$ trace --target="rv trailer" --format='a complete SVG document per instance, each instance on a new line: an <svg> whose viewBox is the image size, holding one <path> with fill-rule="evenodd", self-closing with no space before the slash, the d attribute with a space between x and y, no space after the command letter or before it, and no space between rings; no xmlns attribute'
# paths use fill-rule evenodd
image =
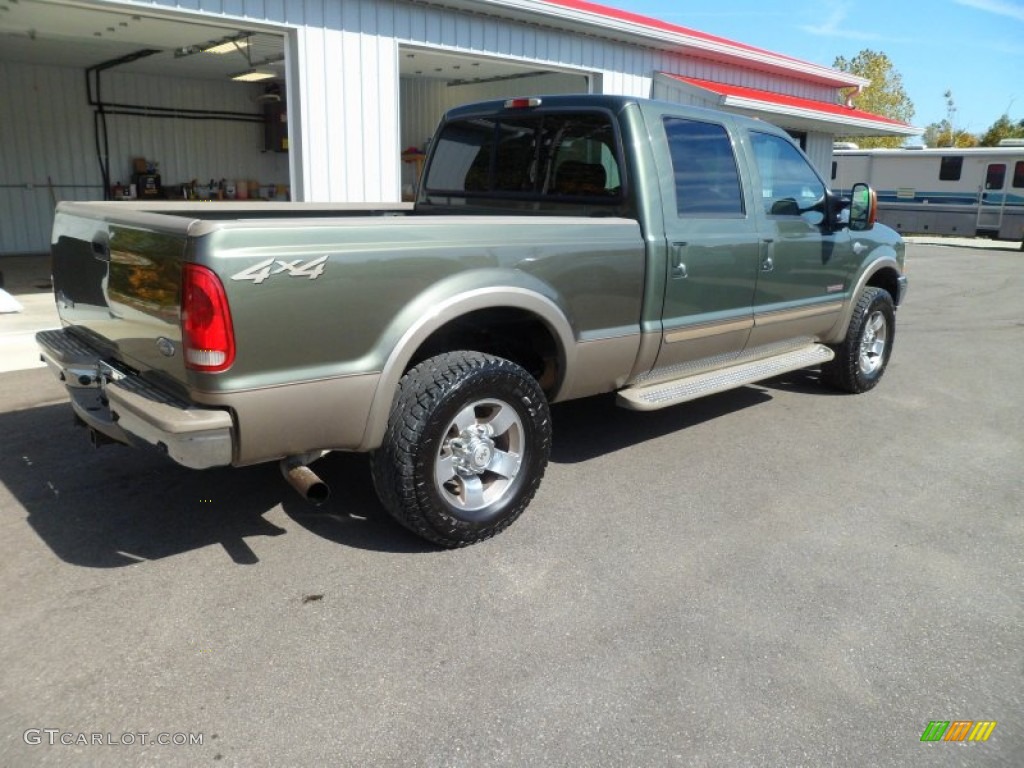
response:
<svg viewBox="0 0 1024 768"><path fill-rule="evenodd" d="M835 149L833 153L832 186L840 194L847 194L855 182L864 181L877 190L879 203L878 219L903 234L926 234L980 236L1006 240L1024 241L1024 143L990 148L880 149Z"/></svg>

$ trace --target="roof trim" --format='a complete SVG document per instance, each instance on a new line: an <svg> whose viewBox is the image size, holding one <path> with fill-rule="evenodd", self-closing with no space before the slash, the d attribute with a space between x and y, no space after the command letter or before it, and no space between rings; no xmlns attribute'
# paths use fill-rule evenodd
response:
<svg viewBox="0 0 1024 768"><path fill-rule="evenodd" d="M897 120L838 104L792 96L787 94L699 79L662 72L658 74L683 84L698 91L703 95L711 94L718 98L719 104L725 107L787 116L824 123L839 128L846 134L852 129L868 130L872 134L918 136L922 130Z"/></svg>
<svg viewBox="0 0 1024 768"><path fill-rule="evenodd" d="M867 86L869 80L822 65L816 64L631 12L584 0L474 0L476 5L484 4L529 14L545 16L586 29L589 34L614 39L626 38L652 46L678 51L682 47L695 55L718 61L785 75L806 81L840 87Z"/></svg>

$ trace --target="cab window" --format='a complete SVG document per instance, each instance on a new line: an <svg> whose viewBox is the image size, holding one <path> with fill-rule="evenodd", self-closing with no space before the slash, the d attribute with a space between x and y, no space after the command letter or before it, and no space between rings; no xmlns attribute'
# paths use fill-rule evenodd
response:
<svg viewBox="0 0 1024 768"><path fill-rule="evenodd" d="M446 125L439 139L426 184L427 194L442 197L477 198L483 197L573 203L619 203L622 199L622 179L614 130L609 116L602 114L533 114L462 120Z"/></svg>
<svg viewBox="0 0 1024 768"><path fill-rule="evenodd" d="M772 217L799 217L813 225L819 225L824 219L826 191L825 186L807 160L790 140L771 134L751 132L751 139L761 182L761 198L765 214Z"/></svg>

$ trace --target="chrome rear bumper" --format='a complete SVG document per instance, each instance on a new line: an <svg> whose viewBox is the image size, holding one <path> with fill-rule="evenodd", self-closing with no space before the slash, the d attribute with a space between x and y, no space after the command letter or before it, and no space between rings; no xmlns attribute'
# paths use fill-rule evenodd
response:
<svg viewBox="0 0 1024 768"><path fill-rule="evenodd" d="M228 410L197 407L170 395L138 375L103 360L101 352L67 330L59 329L36 333L42 359L67 388L74 411L87 426L117 441L132 445L151 445L183 466L199 469L232 464L233 451L233 422Z"/></svg>

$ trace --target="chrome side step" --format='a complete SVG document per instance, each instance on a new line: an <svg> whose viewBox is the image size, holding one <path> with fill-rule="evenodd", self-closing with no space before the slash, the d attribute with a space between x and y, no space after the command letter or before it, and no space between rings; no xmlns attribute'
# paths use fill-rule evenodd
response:
<svg viewBox="0 0 1024 768"><path fill-rule="evenodd" d="M715 393L725 391L788 372L821 364L833 359L834 353L829 347L819 344L812 344L785 353L728 367L720 370L668 381L652 385L626 388L618 392L617 405L632 410L656 410Z"/></svg>

